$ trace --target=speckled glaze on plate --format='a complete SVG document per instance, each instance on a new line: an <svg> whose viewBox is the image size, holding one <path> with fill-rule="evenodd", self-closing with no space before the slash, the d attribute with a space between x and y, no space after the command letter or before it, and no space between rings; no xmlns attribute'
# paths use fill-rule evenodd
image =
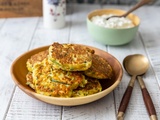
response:
<svg viewBox="0 0 160 120"><path fill-rule="evenodd" d="M71 98L67 98L51 97L38 94L32 89L28 86L26 84L26 75L28 72L27 68L26 67L26 62L29 57L37 53L45 50L49 48L49 46L42 46L44 47L37 48L27 52L18 57L12 64L11 69L11 75L16 85L24 92L30 96L41 101L51 104L65 106L71 106L80 105L92 102L97 100L105 96L111 92L118 86L121 81L123 73L121 64L119 62L115 57L108 53L99 49L93 47L87 46L90 48L95 50L95 54L97 54L105 58L113 68L114 74L113 78L110 80L102 80L100 81L103 89L101 92L91 95L83 97Z"/></svg>

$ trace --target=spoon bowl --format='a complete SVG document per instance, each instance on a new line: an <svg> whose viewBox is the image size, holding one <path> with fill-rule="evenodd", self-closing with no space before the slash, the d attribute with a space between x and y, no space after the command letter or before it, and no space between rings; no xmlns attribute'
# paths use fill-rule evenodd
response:
<svg viewBox="0 0 160 120"><path fill-rule="evenodd" d="M123 61L123 65L128 74L133 75L131 76L136 75L141 75L145 73L148 69L149 67L149 63L148 59L144 56L139 54L133 54L135 55L130 55L126 57Z"/></svg>

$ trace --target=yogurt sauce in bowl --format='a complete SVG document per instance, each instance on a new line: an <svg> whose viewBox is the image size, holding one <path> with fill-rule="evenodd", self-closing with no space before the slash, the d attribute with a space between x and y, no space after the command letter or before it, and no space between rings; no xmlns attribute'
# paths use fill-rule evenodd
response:
<svg viewBox="0 0 160 120"><path fill-rule="evenodd" d="M113 14L107 14L109 15L93 16L91 19L91 21L95 24L102 27L109 28L116 28L121 29L126 28L130 28L135 26L131 20L125 17L115 17L111 18L108 20L105 19L111 16L113 16Z"/></svg>

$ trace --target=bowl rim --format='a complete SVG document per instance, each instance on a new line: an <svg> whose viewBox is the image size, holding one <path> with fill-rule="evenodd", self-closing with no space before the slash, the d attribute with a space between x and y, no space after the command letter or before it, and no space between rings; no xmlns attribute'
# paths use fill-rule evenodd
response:
<svg viewBox="0 0 160 120"><path fill-rule="evenodd" d="M137 21L138 19L138 24L135 25L135 26L128 28L107 28L100 26L97 25L92 22L89 17L90 15L96 12L107 11L114 11L127 12L124 10L120 9L116 9L110 8L112 9L97 9L92 11L87 14L87 21L96 27L97 27L101 28L105 30L105 29L110 30L125 30L132 29L138 27L139 27L140 23L141 23L140 19L136 14L132 13L131 13L127 16L131 16L131 15L135 17L136 17Z"/></svg>
<svg viewBox="0 0 160 120"><path fill-rule="evenodd" d="M46 46L44 46L33 49L26 52L25 52L15 59L12 64L10 70L11 75L13 82L14 80L15 85L19 87L22 91L30 96L43 102L53 104L52 102L47 102L40 99L40 98L44 98L46 99L59 101L59 103L54 103L54 105L71 106L80 105L92 102L101 98L105 96L111 92L118 86L122 79L123 75L123 71L122 66L118 60L112 55L109 52L108 54L116 60L119 65L120 69L120 73L119 73L117 78L115 82L110 86L102 91L94 94L82 97L65 98L59 97L52 97L39 94L34 91L25 88L24 85L21 84L14 74L14 71L15 63L22 58L25 54L30 53L36 50L43 49L45 50L46 47L46 49L50 46L48 45ZM80 99L84 99L84 102L83 102L79 104L77 104L75 101L78 100L82 100ZM89 101L91 102L87 102L88 99L90 98L90 99L95 97L98 96L100 96L96 98L96 99ZM95 47L90 46L86 45L82 45L85 46L87 46L91 48L95 48ZM96 49L101 50L99 51L107 52L100 49L96 48ZM69 101L71 101L71 102L69 105L67 102ZM101 94L103 93L103 95L101 96L98 95L102 95ZM79 44L77 45L81 45L83 44ZM63 103L63 104L61 103L62 101ZM73 102L75 102L75 103L72 103Z"/></svg>

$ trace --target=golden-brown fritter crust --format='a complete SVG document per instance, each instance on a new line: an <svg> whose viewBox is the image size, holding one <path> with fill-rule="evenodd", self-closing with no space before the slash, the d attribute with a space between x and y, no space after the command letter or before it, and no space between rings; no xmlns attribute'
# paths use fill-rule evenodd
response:
<svg viewBox="0 0 160 120"><path fill-rule="evenodd" d="M88 70L84 71L84 73L85 75L93 78L102 79L111 79L113 73L112 68L108 62L107 61L107 60L98 55L94 54L93 53L92 60L92 65Z"/></svg>
<svg viewBox="0 0 160 120"><path fill-rule="evenodd" d="M49 53L49 51L47 50L40 52L32 56L28 59L26 65L27 63L27 69L30 71L32 71L32 68L34 64L38 62L42 62L46 57L47 59L47 57Z"/></svg>
<svg viewBox="0 0 160 120"><path fill-rule="evenodd" d="M25 84L29 85L32 89L35 89L35 84L34 86L32 74L31 72L28 72L26 76L27 83Z"/></svg>
<svg viewBox="0 0 160 120"><path fill-rule="evenodd" d="M91 66L92 62L92 55L94 52L94 50L92 50L84 46L72 44L64 44L54 43L49 49L49 60L52 65L57 69L62 69L68 71L82 71L86 70Z"/></svg>

